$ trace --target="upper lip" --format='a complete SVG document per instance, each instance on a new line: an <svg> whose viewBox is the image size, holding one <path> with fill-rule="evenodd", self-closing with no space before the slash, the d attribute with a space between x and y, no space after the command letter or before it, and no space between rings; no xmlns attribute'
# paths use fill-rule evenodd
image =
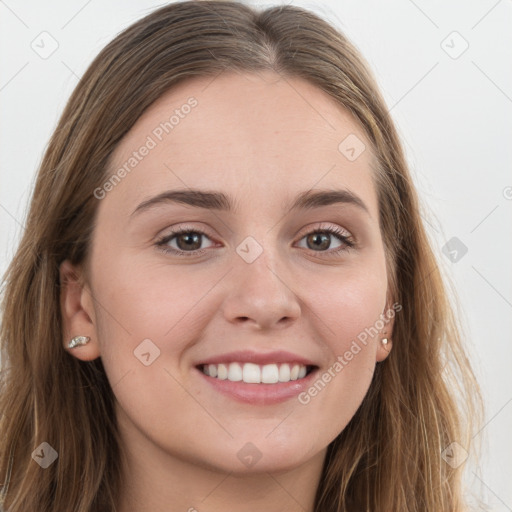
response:
<svg viewBox="0 0 512 512"><path fill-rule="evenodd" d="M316 366L315 363L308 359L288 351L259 352L248 350L243 350L241 351L236 351L214 356L200 361L197 366L209 364L216 364L236 362L247 362L262 365L274 363L296 363L308 366Z"/></svg>

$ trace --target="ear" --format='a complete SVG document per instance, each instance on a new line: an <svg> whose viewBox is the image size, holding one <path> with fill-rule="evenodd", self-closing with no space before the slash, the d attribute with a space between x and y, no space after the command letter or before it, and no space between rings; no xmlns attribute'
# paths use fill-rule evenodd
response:
<svg viewBox="0 0 512 512"><path fill-rule="evenodd" d="M94 313L93 300L89 287L84 281L81 268L76 267L69 262L69 260L64 260L59 267L60 281L60 303L63 326L63 343L65 350L80 360L87 361L93 360L99 357L100 353ZM91 338L88 344L69 349L67 345L74 336L87 336Z"/></svg>
<svg viewBox="0 0 512 512"><path fill-rule="evenodd" d="M387 358L392 348L392 343L394 323L395 316L397 312L401 311L402 307L399 303L395 302L390 305L388 303L381 317L384 323L384 327L379 334L377 340L377 347L376 362L382 362ZM382 344L383 337L388 340L387 344Z"/></svg>

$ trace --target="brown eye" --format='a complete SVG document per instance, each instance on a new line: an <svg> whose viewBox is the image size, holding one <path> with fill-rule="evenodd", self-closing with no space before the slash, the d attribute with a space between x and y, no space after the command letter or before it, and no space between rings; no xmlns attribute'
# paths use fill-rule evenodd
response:
<svg viewBox="0 0 512 512"><path fill-rule="evenodd" d="M355 244L349 235L338 228L328 227L315 230L305 235L301 240L306 239L306 248L316 252L339 253L355 246ZM337 238L341 245L335 246L331 251L327 251L332 247L332 238Z"/></svg>
<svg viewBox="0 0 512 512"><path fill-rule="evenodd" d="M192 256L202 254L206 249L201 247L204 238L209 239L208 235L204 232L196 228L192 228L184 227L184 228L174 231L166 235L155 244L164 252L181 256ZM174 248L171 244L175 244Z"/></svg>
<svg viewBox="0 0 512 512"><path fill-rule="evenodd" d="M308 235L307 236L307 242L310 248L317 249L329 249L331 242L329 234L321 233L313 233Z"/></svg>
<svg viewBox="0 0 512 512"><path fill-rule="evenodd" d="M201 245L201 238L202 234L199 234L195 232L186 232L176 235L172 238L176 238L176 244L180 250L198 250Z"/></svg>

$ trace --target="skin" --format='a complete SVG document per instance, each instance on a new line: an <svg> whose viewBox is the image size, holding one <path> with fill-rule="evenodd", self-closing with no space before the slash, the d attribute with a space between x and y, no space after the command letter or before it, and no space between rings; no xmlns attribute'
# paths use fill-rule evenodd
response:
<svg viewBox="0 0 512 512"><path fill-rule="evenodd" d="M63 287L61 301L65 330L64 347L75 334L90 336L92 342L68 351L82 361L101 357L117 401L116 412L127 458L124 467L125 489L119 511L142 511L312 511L327 446L342 431L357 410L369 388L376 363L385 360L392 346L380 344L382 333L370 338L349 363L306 405L295 397L274 405L242 404L208 387L194 366L206 357L242 349L259 351L286 350L314 360L322 375L365 329L375 324L381 314L391 307L376 192L372 177L370 144L355 119L318 88L299 78L283 78L271 72L247 74L225 72L216 78L196 78L174 87L148 109L119 144L110 163L113 174L158 126L193 95L199 102L126 177L100 200L90 259L90 279L82 288L76 280L82 269L64 261L60 268ZM130 217L139 203L166 190L188 188L223 191L237 204L237 212L214 211L171 202ZM345 187L366 204L368 213L352 204L335 204L291 213L285 206L302 191ZM157 240L185 223L208 233L197 241L205 253L187 258L161 252L156 245ZM317 249L311 236L322 227L337 227L357 242L356 247L335 254L345 243L328 234L331 245ZM367 149L352 162L337 147L351 133L365 143ZM161 353L148 367L133 354L143 339L151 339ZM248 264L235 249L249 235L264 249L259 257ZM247 442L252 442L262 456L252 467L245 466L236 455ZM176 237L166 245L186 252L187 246ZM392 319L385 328L389 339L392 331Z"/></svg>

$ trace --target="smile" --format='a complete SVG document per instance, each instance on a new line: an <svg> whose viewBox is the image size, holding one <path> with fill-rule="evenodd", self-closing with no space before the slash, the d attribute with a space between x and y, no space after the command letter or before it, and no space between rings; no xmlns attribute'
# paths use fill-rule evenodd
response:
<svg viewBox="0 0 512 512"><path fill-rule="evenodd" d="M200 366L201 371L206 375L213 378L221 380L227 380L233 382L240 382L256 384L269 384L284 383L301 379L305 377L312 368L302 364L292 363L275 363L262 365L246 362L232 362L223 364L205 364Z"/></svg>

